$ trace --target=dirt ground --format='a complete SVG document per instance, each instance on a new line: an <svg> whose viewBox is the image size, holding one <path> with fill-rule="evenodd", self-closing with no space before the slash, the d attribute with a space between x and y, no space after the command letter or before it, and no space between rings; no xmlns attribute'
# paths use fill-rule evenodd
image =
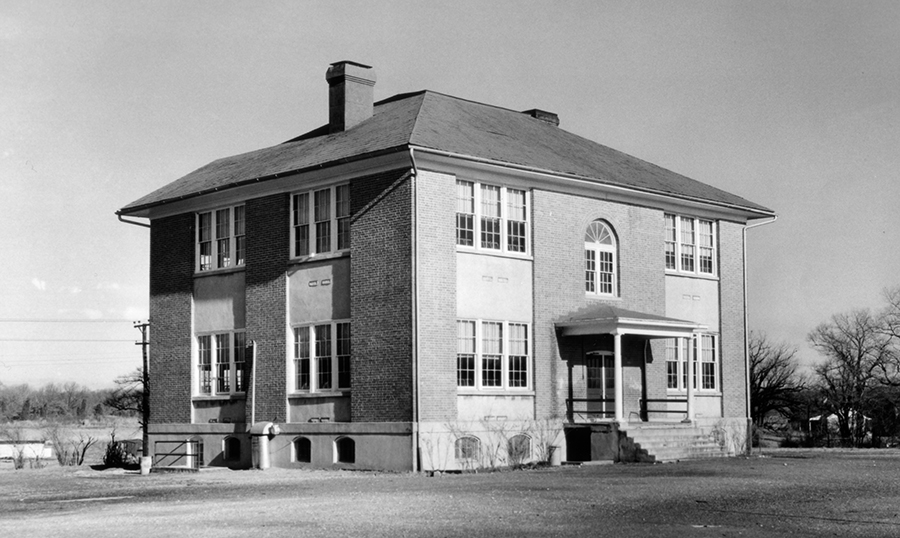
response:
<svg viewBox="0 0 900 538"><path fill-rule="evenodd" d="M430 477L416 474L284 470L248 471L206 470L192 474L152 474L148 477L120 470L73 469L50 466L42 469L0 470L0 533L4 536L190 536L194 537L263 536L640 536L671 537L694 536L900 536L900 450L826 450L769 450L761 457L660 464L635 464L552 468Z"/></svg>

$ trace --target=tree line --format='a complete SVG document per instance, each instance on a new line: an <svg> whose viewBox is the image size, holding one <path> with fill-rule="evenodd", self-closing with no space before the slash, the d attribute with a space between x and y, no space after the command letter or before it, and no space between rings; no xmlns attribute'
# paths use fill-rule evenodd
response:
<svg viewBox="0 0 900 538"><path fill-rule="evenodd" d="M42 420L62 422L71 421L81 421L93 418L101 418L107 415L140 416L141 410L141 370L137 370L114 379L115 388L92 390L73 382L62 384L52 383L36 388L27 384L13 385L5 385L0 380L0 422Z"/></svg>
<svg viewBox="0 0 900 538"><path fill-rule="evenodd" d="M849 446L880 446L897 443L900 438L900 286L883 291L884 303L880 309L857 309L833 315L807 334L807 343L820 354L821 360L807 372L802 371L797 359L797 349L786 344L772 342L762 332L750 335L749 354L751 374L751 414L755 425L760 428L785 420L804 433L808 442Z"/></svg>

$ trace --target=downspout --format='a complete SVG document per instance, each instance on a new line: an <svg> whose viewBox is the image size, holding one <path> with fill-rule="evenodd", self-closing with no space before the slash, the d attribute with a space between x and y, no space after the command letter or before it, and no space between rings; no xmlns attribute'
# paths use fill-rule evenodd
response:
<svg viewBox="0 0 900 538"><path fill-rule="evenodd" d="M747 424L747 445L746 452L748 455L752 454L752 425L750 391L750 369L749 346L748 296L747 255L747 230L756 227L773 223L777 220L777 215L773 215L770 220L745 225L742 230L742 257L743 279L743 301L744 329L745 335L744 339L745 363L745 392Z"/></svg>
<svg viewBox="0 0 900 538"><path fill-rule="evenodd" d="M417 241L419 233L418 229L417 178L417 170L413 146L409 148L413 173L411 177L412 187L412 205L413 233L411 244L413 289L412 298L413 364L413 386L414 400L412 428L412 445L413 467L414 472L420 471L419 413L420 405L419 374L419 347L417 310L419 301Z"/></svg>
<svg viewBox="0 0 900 538"><path fill-rule="evenodd" d="M252 355L251 366L251 426L255 424L256 422L255 418L256 414L256 375L257 367L256 363L257 349L257 344L255 340L251 340Z"/></svg>

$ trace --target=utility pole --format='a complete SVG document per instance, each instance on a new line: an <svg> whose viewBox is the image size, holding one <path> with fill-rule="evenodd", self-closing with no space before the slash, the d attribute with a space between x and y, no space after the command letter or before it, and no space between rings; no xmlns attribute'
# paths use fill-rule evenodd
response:
<svg viewBox="0 0 900 538"><path fill-rule="evenodd" d="M142 475L144 471L144 461L148 463L147 467L149 472L149 462L152 461L144 458L151 458L149 442L149 435L148 430L150 413L149 402L149 372L148 353L149 341L148 334L150 323L136 321L133 326L141 332L142 337L141 341L134 344L142 346L142 398L141 402L142 412Z"/></svg>

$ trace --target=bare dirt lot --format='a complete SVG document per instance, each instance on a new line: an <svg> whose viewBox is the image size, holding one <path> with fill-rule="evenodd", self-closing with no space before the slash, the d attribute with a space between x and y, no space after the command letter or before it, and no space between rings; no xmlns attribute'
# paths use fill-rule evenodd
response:
<svg viewBox="0 0 900 538"><path fill-rule="evenodd" d="M765 456L656 465L642 464L570 467L429 477L425 475L285 470L247 471L206 470L193 474L155 474L144 476L120 470L99 471L56 467L0 472L0 536L190 536L194 537L263 536L623 536L900 536L900 451L769 450Z"/></svg>

